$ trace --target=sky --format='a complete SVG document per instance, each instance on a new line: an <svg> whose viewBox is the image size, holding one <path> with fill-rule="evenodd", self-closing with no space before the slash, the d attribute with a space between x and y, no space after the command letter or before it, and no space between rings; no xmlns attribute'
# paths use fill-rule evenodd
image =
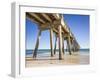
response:
<svg viewBox="0 0 100 80"><path fill-rule="evenodd" d="M89 17L89 15L83 15L69 14L63 14L65 22L67 23L70 28L71 31L74 35L81 48L84 48L85 49L90 47L89 44L90 46L89 42L90 44L89 39L89 31L90 33L89 28L89 20L90 22ZM26 42L25 40L26 44L26 49L34 49L35 47L37 37L38 33L38 25L27 19L26 20ZM50 49L50 31L48 30L44 31L42 31L40 39L39 48L40 49ZM53 45L55 42L55 33L53 36ZM67 46L65 41L64 44L65 48ZM58 44L57 47L58 49Z"/></svg>

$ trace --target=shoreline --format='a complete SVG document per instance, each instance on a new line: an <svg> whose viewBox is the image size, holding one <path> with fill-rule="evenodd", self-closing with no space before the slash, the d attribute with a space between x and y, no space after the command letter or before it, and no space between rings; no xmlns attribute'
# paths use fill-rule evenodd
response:
<svg viewBox="0 0 100 80"><path fill-rule="evenodd" d="M48 53L44 55L42 54L38 54L36 59L34 59L33 60L32 55L26 56L25 61L26 64L24 65L27 67L32 67L43 66L47 66L60 65L88 65L90 63L89 60L90 56L89 58L89 54L83 54L82 52L82 54L79 52L75 52L71 55L70 56L67 52L64 56L64 60L59 60L59 56L58 53L59 55L58 51L54 57L52 57L51 58L50 53Z"/></svg>

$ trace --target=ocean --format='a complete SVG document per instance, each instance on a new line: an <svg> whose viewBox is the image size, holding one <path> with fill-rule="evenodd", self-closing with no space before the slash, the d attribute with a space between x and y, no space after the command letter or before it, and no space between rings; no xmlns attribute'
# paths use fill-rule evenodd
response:
<svg viewBox="0 0 100 80"><path fill-rule="evenodd" d="M36 52L39 54L47 54L51 52L51 50L49 49L40 49ZM81 49L77 52L80 52L82 54L89 54L90 50L88 49ZM26 55L32 54L34 51L35 50L28 49L24 52L26 52ZM68 52L68 50L65 50L65 52ZM56 50L57 53L59 50Z"/></svg>

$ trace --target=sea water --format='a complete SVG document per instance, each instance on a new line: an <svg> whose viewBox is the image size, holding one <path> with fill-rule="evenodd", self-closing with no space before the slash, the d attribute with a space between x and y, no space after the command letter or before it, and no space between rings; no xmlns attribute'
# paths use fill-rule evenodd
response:
<svg viewBox="0 0 100 80"><path fill-rule="evenodd" d="M37 54L47 54L51 52L51 50L49 49L39 49L38 51L37 49ZM88 49L80 49L78 52L82 54L89 54L90 50ZM24 52L26 52L26 56L27 55L33 54L34 50L30 49L28 49ZM59 52L59 50L56 50L56 52ZM65 50L65 52L68 52L68 50Z"/></svg>

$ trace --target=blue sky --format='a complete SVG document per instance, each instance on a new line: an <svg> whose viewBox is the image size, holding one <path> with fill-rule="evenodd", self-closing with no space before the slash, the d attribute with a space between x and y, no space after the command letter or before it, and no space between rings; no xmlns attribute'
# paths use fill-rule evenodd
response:
<svg viewBox="0 0 100 80"><path fill-rule="evenodd" d="M90 43L89 40L89 31L90 33L89 28L89 15L82 15L68 14L64 14L64 19L66 23L67 23L70 28L76 39L80 45L81 48L89 48ZM38 31L38 25L34 23L27 19L26 20L26 48L29 49L34 49L35 47L37 37ZM39 47L39 49L50 49L50 35L49 37L50 33L47 29L46 31L43 31L41 35ZM55 35L54 33L53 40L53 44L55 41ZM65 44L64 46L66 47L66 42L64 42ZM57 47L58 49L58 44Z"/></svg>

